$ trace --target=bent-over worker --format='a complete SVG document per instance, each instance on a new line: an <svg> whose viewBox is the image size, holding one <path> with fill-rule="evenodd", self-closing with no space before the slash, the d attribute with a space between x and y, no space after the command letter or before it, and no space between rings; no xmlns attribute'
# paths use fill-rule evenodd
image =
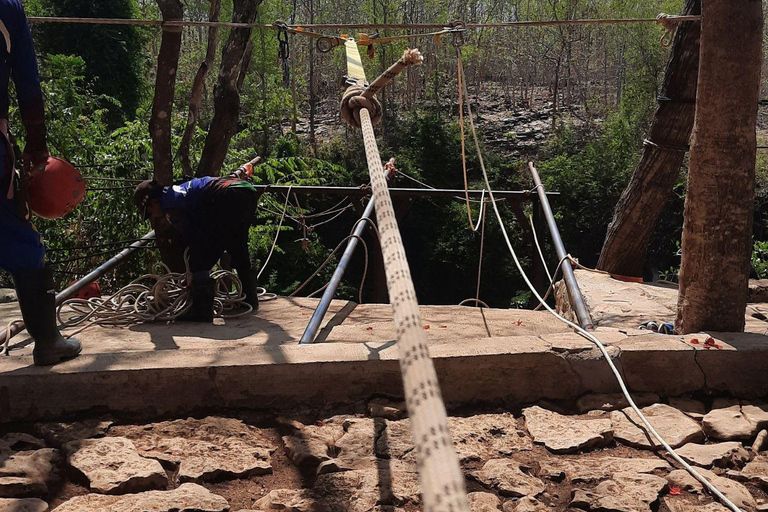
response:
<svg viewBox="0 0 768 512"><path fill-rule="evenodd" d="M242 283L246 302L252 306L255 312L258 308L258 295L256 278L251 267L248 247L249 229L255 213L260 192L248 181L230 177L201 177L177 185L164 187L153 180L147 180L137 186L134 196L134 203L146 218L152 219L153 226L159 221L167 220L182 237L189 250L189 269L192 273L192 305L190 310L178 320L187 321L212 322L214 313L214 282L209 273L225 251L231 256L232 267L236 270Z"/></svg>
<svg viewBox="0 0 768 512"><path fill-rule="evenodd" d="M32 173L44 172L49 155L47 147L43 97L41 89L38 68L27 18L19 0L0 0L0 267L13 275L21 312L28 331L34 340L33 358L36 365L50 365L78 355L82 348L77 339L64 339L57 327L55 309L55 291L52 272L44 263L44 247L40 235L30 222L29 207L19 184L26 181ZM26 145L23 152L23 176L16 180L14 151L8 137L9 98L8 89L11 76L14 82L21 118L26 130Z"/></svg>

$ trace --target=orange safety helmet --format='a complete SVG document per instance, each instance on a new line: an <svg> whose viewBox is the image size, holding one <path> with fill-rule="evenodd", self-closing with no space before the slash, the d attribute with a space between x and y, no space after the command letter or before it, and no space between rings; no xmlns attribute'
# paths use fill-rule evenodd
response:
<svg viewBox="0 0 768 512"><path fill-rule="evenodd" d="M83 288L76 294L72 296L75 298L88 299L101 297L101 291L100 286L96 280ZM74 285L78 281L72 281L68 286Z"/></svg>
<svg viewBox="0 0 768 512"><path fill-rule="evenodd" d="M47 219L58 219L69 213L84 199L85 189L85 182L81 174L68 161L55 157L49 157L46 164L45 171L33 174L28 189L30 208L37 216Z"/></svg>

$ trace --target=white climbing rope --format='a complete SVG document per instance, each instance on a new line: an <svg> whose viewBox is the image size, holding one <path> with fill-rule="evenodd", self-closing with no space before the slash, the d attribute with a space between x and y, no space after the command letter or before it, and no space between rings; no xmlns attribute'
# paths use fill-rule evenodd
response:
<svg viewBox="0 0 768 512"><path fill-rule="evenodd" d="M484 164L476 131L472 117L469 115L470 129L472 134L484 180L494 211L505 241L517 268L530 290L544 308L559 320L575 330L579 334L598 347L618 382L622 392L631 407L651 434L671 456L676 461L692 476L701 483L725 505L734 512L742 512L738 507L710 482L677 454L675 450L665 441L648 420L633 400L620 373L603 343L591 333L560 315L551 307L545 301L537 291L525 271L512 245L499 209L494 199L487 171ZM470 98L465 83L463 90L458 92L465 95L469 104ZM461 62L459 58L459 65L461 68ZM533 167L532 161L529 165Z"/></svg>

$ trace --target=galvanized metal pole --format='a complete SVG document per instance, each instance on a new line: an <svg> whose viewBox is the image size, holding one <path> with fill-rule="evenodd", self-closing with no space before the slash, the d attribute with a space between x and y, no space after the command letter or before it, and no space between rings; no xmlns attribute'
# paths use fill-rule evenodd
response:
<svg viewBox="0 0 768 512"><path fill-rule="evenodd" d="M561 265L563 276L569 296L570 303L576 315L579 324L583 329L591 330L594 328L588 311L584 302L580 289L576 280L570 260L567 257L568 253L566 251L563 243L546 193L537 171L532 162L529 162L529 167L541 204L541 208L546 220L549 230L556 252L559 261L563 261Z"/></svg>
<svg viewBox="0 0 768 512"><path fill-rule="evenodd" d="M374 210L375 202L370 199L360 219L357 223L331 279L328 284L317 307L312 316L303 334L299 344L309 344L313 343L316 337L323 319L328 310L343 276L354 253L368 221L370 220Z"/></svg>
<svg viewBox="0 0 768 512"><path fill-rule="evenodd" d="M146 234L139 240L135 242L73 284L56 295L56 305L59 305L102 276L108 271L125 260L137 250L156 238L154 230ZM10 339L27 328L22 320L11 324L9 334L7 329L0 331L0 340L5 340L7 335Z"/></svg>

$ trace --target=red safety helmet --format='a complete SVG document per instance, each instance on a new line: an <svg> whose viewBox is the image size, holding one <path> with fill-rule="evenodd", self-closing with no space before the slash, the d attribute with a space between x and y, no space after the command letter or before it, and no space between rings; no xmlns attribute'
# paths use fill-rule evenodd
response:
<svg viewBox="0 0 768 512"><path fill-rule="evenodd" d="M69 213L83 200L85 192L85 182L80 172L65 160L55 157L49 157L44 172L33 173L28 189L30 207L33 212L40 217L48 219L57 219Z"/></svg>
<svg viewBox="0 0 768 512"><path fill-rule="evenodd" d="M77 298L86 299L101 297L101 291L99 283L95 281L86 286L80 290L77 294L73 295L73 298ZM74 285L77 281L72 281L68 286Z"/></svg>

